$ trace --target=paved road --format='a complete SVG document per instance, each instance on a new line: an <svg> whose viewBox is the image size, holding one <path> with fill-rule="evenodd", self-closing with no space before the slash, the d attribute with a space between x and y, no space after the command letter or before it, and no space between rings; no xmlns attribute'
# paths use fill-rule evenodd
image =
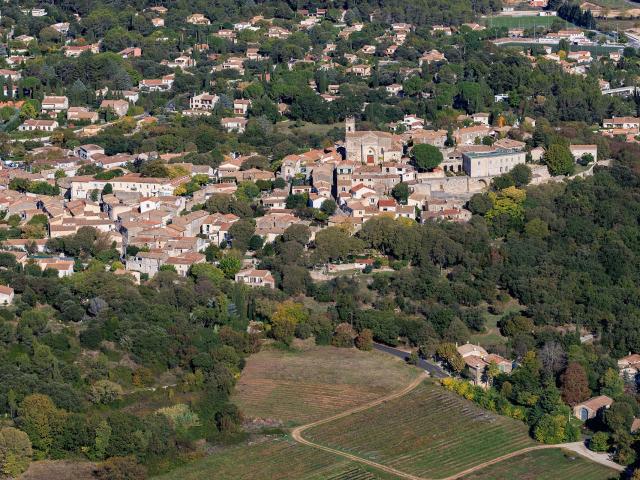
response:
<svg viewBox="0 0 640 480"><path fill-rule="evenodd" d="M423 369L429 373L431 377L438 378L444 378L449 376L441 367L425 360L420 357L418 364L419 367ZM409 357L409 353L402 350L378 343L374 343L374 348L379 351L387 353L405 360Z"/></svg>

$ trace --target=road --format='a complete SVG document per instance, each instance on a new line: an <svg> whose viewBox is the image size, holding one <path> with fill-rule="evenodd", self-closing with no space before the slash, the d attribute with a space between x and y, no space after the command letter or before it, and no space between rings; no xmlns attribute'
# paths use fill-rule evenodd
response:
<svg viewBox="0 0 640 480"><path fill-rule="evenodd" d="M438 378L445 378L449 376L441 367L425 360L420 358L417 366L423 369L429 373L431 377ZM377 343L374 343L374 348L379 351L387 353L405 360L409 357L409 353L405 351L385 345Z"/></svg>

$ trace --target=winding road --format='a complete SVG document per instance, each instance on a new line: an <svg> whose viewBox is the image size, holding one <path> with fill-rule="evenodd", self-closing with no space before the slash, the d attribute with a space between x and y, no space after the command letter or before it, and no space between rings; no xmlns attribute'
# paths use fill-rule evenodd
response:
<svg viewBox="0 0 640 480"><path fill-rule="evenodd" d="M368 403L342 412L326 418L294 428L291 433L292 438L298 443L343 457L348 459L374 468L407 480L434 480L428 478L415 475L351 454L307 440L301 435L308 429L337 420L356 413L367 410L391 400L399 398L409 393L417 387L428 377L430 372L425 371L404 388ZM595 462L618 471L624 471L624 467L609 460L606 455L592 452L586 448L583 442L575 442L553 445L537 445L512 452L474 466L448 477L438 480L456 480L489 466L535 450L558 448L572 451ZM395 351L394 355L399 356L403 353L408 356L407 352L382 345L375 344L376 349L391 353L387 349ZM429 366L437 368L435 372L439 374L439 367L426 362Z"/></svg>

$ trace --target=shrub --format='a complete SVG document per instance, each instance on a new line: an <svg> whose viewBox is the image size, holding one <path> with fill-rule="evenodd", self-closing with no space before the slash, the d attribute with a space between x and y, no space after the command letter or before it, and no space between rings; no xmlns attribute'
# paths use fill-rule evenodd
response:
<svg viewBox="0 0 640 480"><path fill-rule="evenodd" d="M99 404L108 404L118 399L123 393L122 387L117 383L107 380L99 380L90 387L89 398L92 403Z"/></svg>
<svg viewBox="0 0 640 480"><path fill-rule="evenodd" d="M609 434L603 431L599 431L594 434L590 439L588 445L590 450L597 452L605 452L609 450Z"/></svg>

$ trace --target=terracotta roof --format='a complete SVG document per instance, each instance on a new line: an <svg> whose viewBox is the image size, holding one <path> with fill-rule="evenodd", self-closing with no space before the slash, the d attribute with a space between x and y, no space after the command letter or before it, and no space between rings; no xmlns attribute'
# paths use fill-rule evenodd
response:
<svg viewBox="0 0 640 480"><path fill-rule="evenodd" d="M578 407L585 407L590 409L594 411L597 411L604 407L608 407L613 403L613 399L604 395L591 398L575 406Z"/></svg>

